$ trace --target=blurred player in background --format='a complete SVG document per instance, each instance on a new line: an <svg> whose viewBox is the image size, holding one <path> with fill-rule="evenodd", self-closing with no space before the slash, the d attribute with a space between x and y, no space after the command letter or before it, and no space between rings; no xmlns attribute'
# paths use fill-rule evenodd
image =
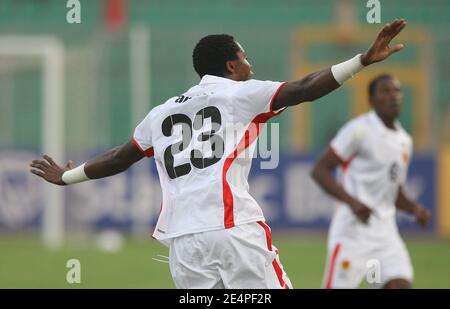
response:
<svg viewBox="0 0 450 309"><path fill-rule="evenodd" d="M369 86L369 98L372 110L352 120L341 128L327 150L318 161L313 169L312 176L324 190L340 201L332 220L328 238L328 259L323 284L327 288L357 288L368 270L367 262L375 258L380 264L380 284L385 288L410 288L413 280L413 271L407 250L399 234L396 222L396 207L415 216L418 222L423 225L428 223L430 215L426 209L406 196L403 189L406 179L408 166L411 158L413 146L411 137L402 127L397 119L402 108L402 95L400 82L390 75L384 74L373 79ZM340 166L341 183L337 182L333 176L334 170Z"/></svg>
<svg viewBox="0 0 450 309"><path fill-rule="evenodd" d="M169 246L169 265L176 287L181 288L291 288L292 286L281 265L276 248L272 245L270 228L266 224L261 208L249 193L247 179L257 138L263 124L272 117L282 112L286 107L317 99L336 89L365 66L383 60L404 47L400 44L390 48L389 43L406 25L405 20L397 20L384 27L365 54L360 54L347 61L311 74L300 80L285 83L253 80L251 66L241 45L228 35L212 35L202 38L195 47L193 54L193 65L201 79L200 83L182 94L169 99L163 104L153 108L135 130L132 140L73 169L70 163L63 169L45 154L44 160L33 160L31 172L54 184L63 185L110 176L124 171L145 156L154 156L162 189L162 208L153 236Z"/></svg>

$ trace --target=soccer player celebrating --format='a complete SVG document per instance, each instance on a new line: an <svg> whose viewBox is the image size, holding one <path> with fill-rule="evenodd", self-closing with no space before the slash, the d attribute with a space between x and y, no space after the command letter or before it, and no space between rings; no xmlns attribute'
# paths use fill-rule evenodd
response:
<svg viewBox="0 0 450 309"><path fill-rule="evenodd" d="M291 282L285 273L278 256L278 251L272 243L270 229L265 222L263 214L259 206L249 193L247 178L256 141L262 125L270 118L282 112L286 107L317 99L336 89L365 66L385 59L402 48L401 43L390 48L389 43L406 25L405 20L396 20L383 28L367 51L347 61L311 74L299 80L284 83L251 79L253 72L243 47L230 35L209 35L199 41L193 50L193 65L201 80L198 85L152 109L137 127L130 141L73 169L68 164L65 168L56 164L53 159L46 155L43 160L32 160L31 172L53 184L66 185L114 175L128 169L132 164L146 156L154 156L162 189L162 208L153 236L169 246L169 267L177 288L292 288Z"/></svg>
<svg viewBox="0 0 450 309"><path fill-rule="evenodd" d="M369 99L373 110L352 120L342 127L332 141L328 149L317 162L312 172L312 176L321 187L340 202L333 217L328 238L328 259L323 283L326 288L357 288L370 266L370 260L376 261L380 277L375 286L387 288L410 288L413 280L413 271L408 253L398 231L395 215L398 208L412 214L422 226L430 220L430 215L427 210L406 196L403 189L412 152L412 139L401 126L397 119L401 110L402 98L400 83L396 78L385 74L374 78L369 86ZM341 185L333 178L333 172L340 165Z"/></svg>

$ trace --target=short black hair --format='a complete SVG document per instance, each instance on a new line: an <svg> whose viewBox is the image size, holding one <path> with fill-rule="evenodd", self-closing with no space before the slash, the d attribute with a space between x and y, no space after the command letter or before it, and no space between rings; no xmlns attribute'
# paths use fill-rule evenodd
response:
<svg viewBox="0 0 450 309"><path fill-rule="evenodd" d="M237 59L237 53L240 49L233 36L225 34L216 34L214 35L209 35L202 38L196 45L193 51L193 64L195 70L201 78L206 74L219 76L223 77L226 71L226 62L228 61Z"/></svg>
<svg viewBox="0 0 450 309"><path fill-rule="evenodd" d="M391 74L383 73L374 78L369 84L368 88L369 98L371 98L374 96L377 89L379 83L385 80L389 79L393 79L394 78L390 75Z"/></svg>

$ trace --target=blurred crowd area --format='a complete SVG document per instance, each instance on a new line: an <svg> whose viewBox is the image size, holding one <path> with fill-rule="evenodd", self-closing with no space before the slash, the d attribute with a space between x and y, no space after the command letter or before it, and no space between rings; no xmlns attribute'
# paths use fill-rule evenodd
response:
<svg viewBox="0 0 450 309"><path fill-rule="evenodd" d="M365 49L381 26L395 18L405 18L409 24L398 40L406 45L406 49L384 63L367 70L339 91L312 104L297 108L275 120L281 124L280 144L283 150L308 152L322 150L340 126L352 117L368 109L367 84L377 73L387 72L397 76L402 81L405 96L404 109L401 119L405 128L413 135L417 152L434 152L450 140L450 49L450 2L445 0L417 1L409 0L381 1L381 25L366 22L367 1L283 0L212 1L208 0L81 0L81 24L69 24L66 19L68 10L66 0L1 0L0 5L0 36L52 36L61 41L64 47L65 80L64 84L65 129L66 151L71 152L87 152L110 147L127 141L139 119L133 113L130 103L133 99L132 56L133 34L139 31L148 37L148 79L144 81L148 92L148 109L162 103L169 97L181 93L199 81L192 67L191 55L194 45L202 36L212 33L230 33L245 47L253 66L256 79L289 80L344 60ZM40 130L42 118L42 74L39 59L1 56L0 64L0 147L38 150L42 141Z"/></svg>

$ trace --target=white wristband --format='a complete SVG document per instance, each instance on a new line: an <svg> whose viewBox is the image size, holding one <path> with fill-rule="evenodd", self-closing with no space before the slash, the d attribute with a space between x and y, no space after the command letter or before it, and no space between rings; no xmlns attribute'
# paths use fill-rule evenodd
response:
<svg viewBox="0 0 450 309"><path fill-rule="evenodd" d="M364 65L362 65L361 60L361 54L356 55L356 56L349 60L332 66L331 69L333 75L336 81L341 85L347 80L353 77L353 75L360 71L360 70L364 68Z"/></svg>
<svg viewBox="0 0 450 309"><path fill-rule="evenodd" d="M75 168L70 170L63 173L62 178L63 182L67 184L73 184L83 182L89 180L89 179L86 175L84 169L84 167L86 163L83 163L83 164Z"/></svg>

